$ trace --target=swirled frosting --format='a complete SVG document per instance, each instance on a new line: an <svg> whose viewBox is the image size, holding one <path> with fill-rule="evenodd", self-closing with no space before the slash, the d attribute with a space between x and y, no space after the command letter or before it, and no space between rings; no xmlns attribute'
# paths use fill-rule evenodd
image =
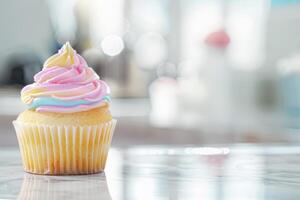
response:
<svg viewBox="0 0 300 200"><path fill-rule="evenodd" d="M66 43L59 51L58 53L52 56L45 62L42 70L34 76L34 83L24 87L21 92L21 98L23 102L29 106L29 108L40 112L47 112L68 113L79 112L88 110L106 105L110 100L109 92L110 93L108 85L103 81L99 77L92 68L88 67L86 61L71 47L69 43Z"/></svg>

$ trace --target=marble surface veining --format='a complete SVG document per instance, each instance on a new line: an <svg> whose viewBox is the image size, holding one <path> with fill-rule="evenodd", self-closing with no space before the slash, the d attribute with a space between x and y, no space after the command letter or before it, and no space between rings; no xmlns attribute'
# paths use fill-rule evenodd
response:
<svg viewBox="0 0 300 200"><path fill-rule="evenodd" d="M130 200L141 199L145 200L152 199L158 200L163 199L170 199L175 200L179 199L234 200L267 199L273 200L282 199L286 200L293 199L300 199L300 146L266 146L237 145L222 147L194 147L156 146L142 146L123 149L116 149L112 148L109 155L105 173L82 176L48 176L34 175L23 172L18 149L0 149L0 199L76 199L126 199Z"/></svg>

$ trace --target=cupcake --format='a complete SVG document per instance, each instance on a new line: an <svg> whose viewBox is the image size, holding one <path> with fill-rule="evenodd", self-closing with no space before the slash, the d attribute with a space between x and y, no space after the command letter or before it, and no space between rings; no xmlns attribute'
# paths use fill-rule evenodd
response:
<svg viewBox="0 0 300 200"><path fill-rule="evenodd" d="M24 87L21 92L21 100L28 105L28 109L21 113L13 123L16 131L23 163L24 170L29 173L51 175L88 174L100 172L104 170L107 156L116 122L112 117L109 110L110 98L110 91L108 85L103 81L99 77L87 64L83 57L77 54L67 42L59 51L45 62L42 70L34 76L34 83Z"/></svg>

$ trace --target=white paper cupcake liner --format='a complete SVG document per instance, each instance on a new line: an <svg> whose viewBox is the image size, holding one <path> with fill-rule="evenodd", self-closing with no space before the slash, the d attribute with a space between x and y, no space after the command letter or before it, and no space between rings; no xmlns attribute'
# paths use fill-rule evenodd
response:
<svg viewBox="0 0 300 200"><path fill-rule="evenodd" d="M13 122L16 131L23 163L24 169L27 172L38 174L58 175L77 174L87 174L96 173L104 170L107 156L116 123L116 119L111 121L93 126L54 126L25 123L17 121Z"/></svg>

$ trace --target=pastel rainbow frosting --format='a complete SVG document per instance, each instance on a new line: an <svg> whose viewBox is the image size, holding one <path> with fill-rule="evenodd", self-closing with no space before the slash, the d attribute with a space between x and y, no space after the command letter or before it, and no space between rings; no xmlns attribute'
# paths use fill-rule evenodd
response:
<svg viewBox="0 0 300 200"><path fill-rule="evenodd" d="M99 76L95 73L93 69L89 67L83 57L76 53L69 43L66 43L59 51L58 53L48 58L44 64L42 71L41 71L34 76L34 83L24 87L21 92L21 99L29 108L39 112L46 112L69 113L80 112L107 105L110 101L110 90L108 86L104 81L100 80Z"/></svg>

